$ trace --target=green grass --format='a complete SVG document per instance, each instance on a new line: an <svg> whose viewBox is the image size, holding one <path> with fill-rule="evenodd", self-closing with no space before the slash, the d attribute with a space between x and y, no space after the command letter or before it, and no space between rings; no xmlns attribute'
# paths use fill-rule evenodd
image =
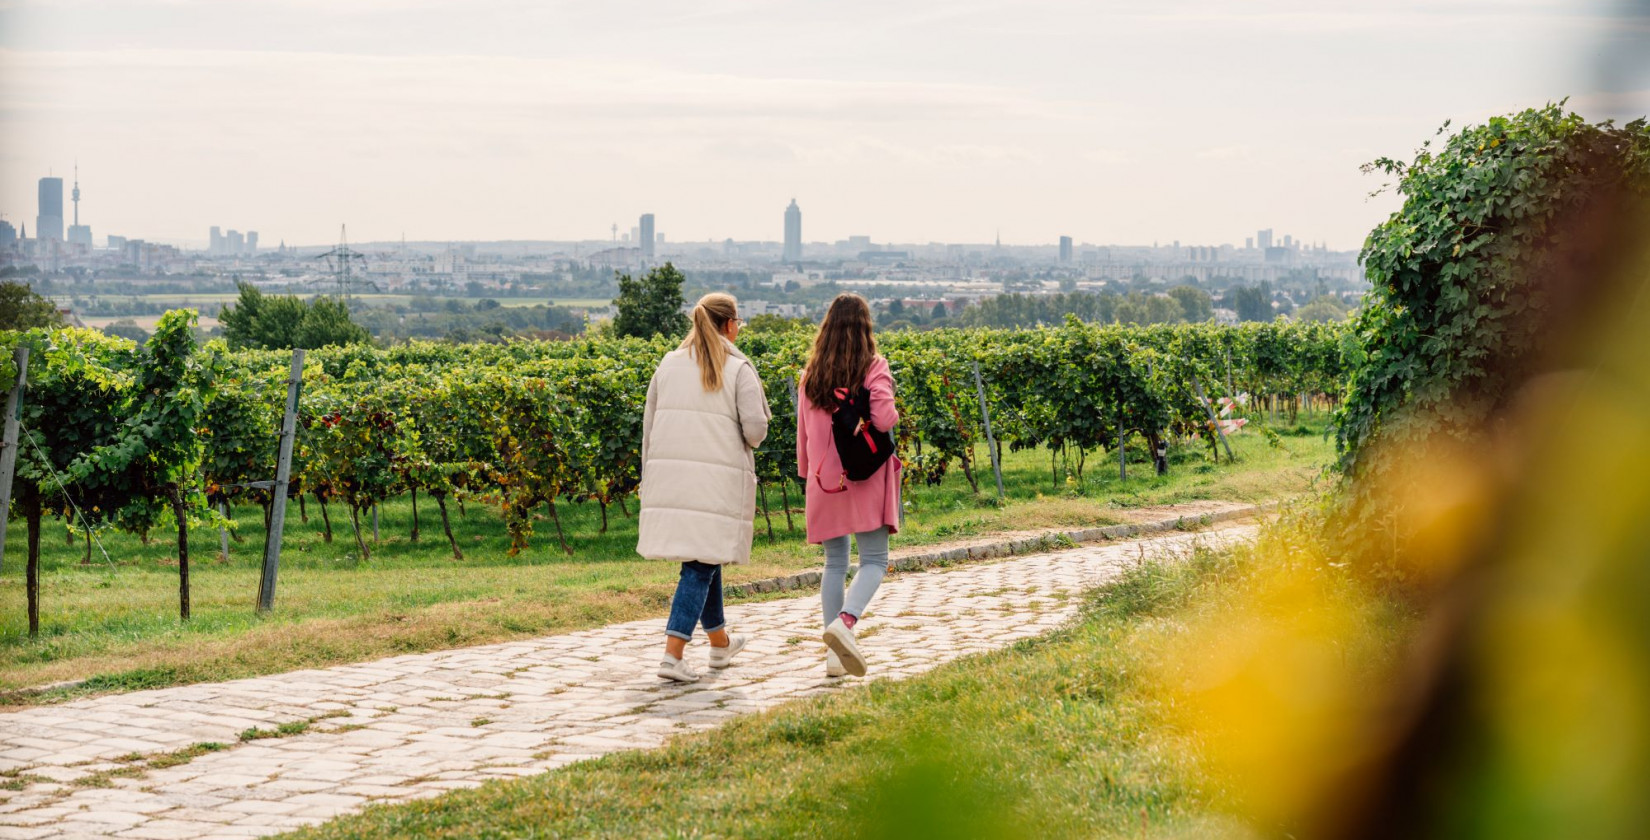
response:
<svg viewBox="0 0 1650 840"><path fill-rule="evenodd" d="M1237 562L1232 553L1199 552L1185 562L1149 561L1128 571L1113 586L1090 595L1080 618L1063 631L983 656L966 658L906 681L872 683L732 721L716 731L677 738L660 750L619 753L532 778L505 782L404 805L385 806L286 836L290 839L409 837L772 837L995 837L1205 836L1228 828L1195 764L1196 748L1168 722L1168 708L1144 675L1163 637L1191 608L1217 606L1226 597Z"/></svg>
<svg viewBox="0 0 1650 840"><path fill-rule="evenodd" d="M215 529L191 529L192 620L179 621L174 534L158 530L147 547L128 534L102 533L112 567L94 546L89 565L77 531L69 545L62 523L48 520L42 534L42 630L35 640L27 636L21 553L23 526L14 520L0 580L0 702L39 704L78 695L228 679L575 630L666 614L676 575L676 566L635 556L635 523L613 509L608 533L599 535L600 517L595 505L559 507L574 554L561 553L550 521L540 521L530 550L508 557L508 539L495 510L472 500L464 517L450 504L454 532L466 559L452 560L432 500L420 499L421 539L410 541L411 505L405 497L382 506L379 539L368 560L357 558L346 512L332 505L333 542L323 541L321 512L311 497L306 523L291 505L273 615L254 616L263 533L260 509L248 506L233 511L246 542L232 543L229 561L220 561ZM1051 481L1047 452L1008 453L1005 468L1008 502L997 506L982 447L981 495L976 496L955 467L940 486L912 489L905 528L895 539L895 548L983 537L995 533L1110 524L1149 514L1148 507L1199 500L1264 501L1306 490L1330 458L1332 446L1319 435L1283 436L1275 445L1249 431L1232 439L1239 463L1209 465L1198 450L1179 452L1168 477L1151 476L1148 463L1132 463L1129 481L1118 481L1115 462L1091 455L1083 479ZM790 493L795 531L788 531L777 488L768 488L770 518L759 512L753 562L729 570L728 583L772 577L818 567L819 550L803 542L800 496ZM90 680L73 689L21 694L8 692L68 680Z"/></svg>
<svg viewBox="0 0 1650 840"><path fill-rule="evenodd" d="M320 721L341 717L347 717L350 713L339 710L301 720L285 722L278 725L273 729L266 729L255 727L249 728L241 732L238 737L239 741L244 742L256 740L285 738L303 734Z"/></svg>

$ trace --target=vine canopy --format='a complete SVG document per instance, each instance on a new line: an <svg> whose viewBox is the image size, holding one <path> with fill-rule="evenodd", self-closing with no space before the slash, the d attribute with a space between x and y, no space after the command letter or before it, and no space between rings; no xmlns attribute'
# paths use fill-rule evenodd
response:
<svg viewBox="0 0 1650 840"><path fill-rule="evenodd" d="M1632 210L1650 194L1650 129L1642 119L1623 126L1588 122L1558 104L1490 120L1447 137L1440 149L1425 144L1410 163L1384 158L1365 167L1394 177L1405 204L1370 234L1360 255L1372 287L1353 326L1362 363L1354 369L1338 420L1339 468L1356 484L1390 467L1377 451L1404 451L1410 459L1433 443L1472 440L1507 406L1527 378L1561 362L1549 340L1551 323L1591 307L1614 252L1603 243L1625 241L1623 226L1640 223Z"/></svg>

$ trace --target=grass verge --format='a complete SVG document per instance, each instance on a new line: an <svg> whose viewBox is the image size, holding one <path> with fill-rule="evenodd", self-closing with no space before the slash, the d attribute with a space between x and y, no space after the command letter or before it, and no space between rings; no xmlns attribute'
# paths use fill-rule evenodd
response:
<svg viewBox="0 0 1650 840"><path fill-rule="evenodd" d="M1220 804L1221 786L1200 769L1202 743L1182 727L1155 665L1202 620L1228 609L1249 583L1258 554L1239 549L1217 553L1202 551L1183 562L1147 561L1090 597L1078 620L1063 631L983 656L964 659L904 682L877 682L740 719L712 732L678 738L660 750L616 754L529 779L502 782L418 802L381 807L287 836L287 840L395 837L938 837L1253 836ZM1385 613L1369 617L1381 649L1393 649L1404 630L1404 621Z"/></svg>

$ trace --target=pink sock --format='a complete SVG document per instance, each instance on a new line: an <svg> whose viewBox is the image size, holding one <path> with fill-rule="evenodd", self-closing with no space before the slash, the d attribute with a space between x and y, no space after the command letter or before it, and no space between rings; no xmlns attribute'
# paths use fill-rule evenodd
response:
<svg viewBox="0 0 1650 840"><path fill-rule="evenodd" d="M839 613L839 618L843 623L847 629L852 630L857 622L857 618L845 612Z"/></svg>

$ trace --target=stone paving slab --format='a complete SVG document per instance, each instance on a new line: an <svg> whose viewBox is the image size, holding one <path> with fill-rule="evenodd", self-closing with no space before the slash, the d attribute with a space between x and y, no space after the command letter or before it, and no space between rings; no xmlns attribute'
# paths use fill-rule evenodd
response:
<svg viewBox="0 0 1650 840"><path fill-rule="evenodd" d="M704 678L691 686L666 683L653 674L662 652L662 620L636 621L583 632L227 682L118 694L0 715L0 839L95 837L209 838L263 836L325 821L372 804L424 798L498 779L535 774L615 751L657 747L681 732L713 728L731 717L862 682L824 677L818 595L729 607L730 628L752 639L731 668L717 673L703 666L707 646L701 637L688 651ZM957 658L1049 632L1074 616L1081 591L1106 581L1145 556L1249 539L1254 526L1077 548L888 578L859 627L872 679L903 679ZM226 746L176 765L153 770L133 756L153 756L205 741ZM309 722L301 734L240 742L243 730Z"/></svg>

